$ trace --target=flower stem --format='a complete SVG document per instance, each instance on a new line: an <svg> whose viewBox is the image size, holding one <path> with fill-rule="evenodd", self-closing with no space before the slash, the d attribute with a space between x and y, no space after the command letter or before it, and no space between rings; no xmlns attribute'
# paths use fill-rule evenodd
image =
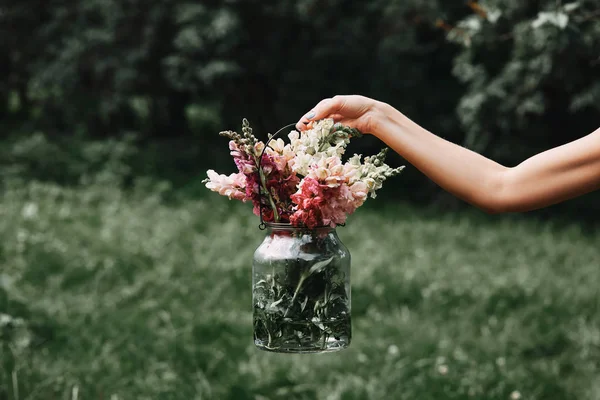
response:
<svg viewBox="0 0 600 400"><path fill-rule="evenodd" d="M306 278L307 277L303 274L299 280L298 284L291 300L289 305L284 314L284 318L286 317L290 309L290 308L294 303L299 293L301 287L303 283Z"/></svg>
<svg viewBox="0 0 600 400"><path fill-rule="evenodd" d="M270 192L268 190L266 183L266 179L262 169L260 166L260 160L255 158L255 162L257 166L259 173L261 184L265 192L268 197L271 208L273 209L275 222L279 222L279 215L275 204Z"/></svg>

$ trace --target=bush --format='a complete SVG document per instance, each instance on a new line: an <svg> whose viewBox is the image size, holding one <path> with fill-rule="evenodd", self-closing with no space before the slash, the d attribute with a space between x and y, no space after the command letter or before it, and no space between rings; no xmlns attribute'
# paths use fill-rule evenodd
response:
<svg viewBox="0 0 600 400"><path fill-rule="evenodd" d="M121 185L131 178L131 164L136 152L134 137L130 135L119 139L113 138L101 141L82 140L75 138L49 138L43 134L38 132L28 136L21 136L7 140L0 150L0 176L3 181L16 180L30 180L51 181L68 185L83 184L95 181L111 184Z"/></svg>

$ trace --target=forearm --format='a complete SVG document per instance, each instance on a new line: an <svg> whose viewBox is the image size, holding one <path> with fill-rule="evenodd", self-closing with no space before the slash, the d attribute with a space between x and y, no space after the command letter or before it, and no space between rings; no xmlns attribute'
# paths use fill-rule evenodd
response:
<svg viewBox="0 0 600 400"><path fill-rule="evenodd" d="M580 139L535 155L515 167L507 168L481 155L432 134L390 106L379 102L375 114L378 122L374 125L374 134L419 170L444 189L467 202L489 212L516 212L527 211L551 205L589 192L600 188L600 129Z"/></svg>
<svg viewBox="0 0 600 400"><path fill-rule="evenodd" d="M502 191L503 177L509 169L475 152L448 141L429 132L387 104L379 103L378 123L374 124L375 128L374 134L391 148L442 188L463 200L488 212L497 212L500 206L495 204L496 194Z"/></svg>

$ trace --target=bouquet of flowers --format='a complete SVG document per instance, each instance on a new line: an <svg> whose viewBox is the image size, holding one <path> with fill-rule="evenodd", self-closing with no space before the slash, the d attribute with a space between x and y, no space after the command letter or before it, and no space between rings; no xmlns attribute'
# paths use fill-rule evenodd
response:
<svg viewBox="0 0 600 400"><path fill-rule="evenodd" d="M267 147L253 135L249 122L244 118L241 135L232 131L224 131L219 134L230 139L229 149L239 172L228 175L217 174L214 170L207 170L208 178L203 181L209 189L230 198L253 203L253 212L267 222L289 223L294 226L304 226L311 229L320 226L335 226L345 223L347 217L363 204L369 195L373 199L385 180L401 172L404 167L392 168L383 162L388 148L373 156L364 158L356 154L343 163L342 158L351 138L362 136L358 130L337 124L330 118L314 122L310 128L303 132L291 131L288 136L290 142L287 144L280 138L270 140Z"/></svg>

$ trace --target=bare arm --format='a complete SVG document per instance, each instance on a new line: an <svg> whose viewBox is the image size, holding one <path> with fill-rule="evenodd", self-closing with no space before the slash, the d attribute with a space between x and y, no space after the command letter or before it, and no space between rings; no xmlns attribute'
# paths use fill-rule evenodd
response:
<svg viewBox="0 0 600 400"><path fill-rule="evenodd" d="M538 154L511 168L503 166L479 154L448 141L429 132L387 104L375 102L369 113L369 125L372 129L372 133L384 142L432 180L444 189L467 202L490 213L527 211L537 209L581 195L600 188L600 129L580 139Z"/></svg>

